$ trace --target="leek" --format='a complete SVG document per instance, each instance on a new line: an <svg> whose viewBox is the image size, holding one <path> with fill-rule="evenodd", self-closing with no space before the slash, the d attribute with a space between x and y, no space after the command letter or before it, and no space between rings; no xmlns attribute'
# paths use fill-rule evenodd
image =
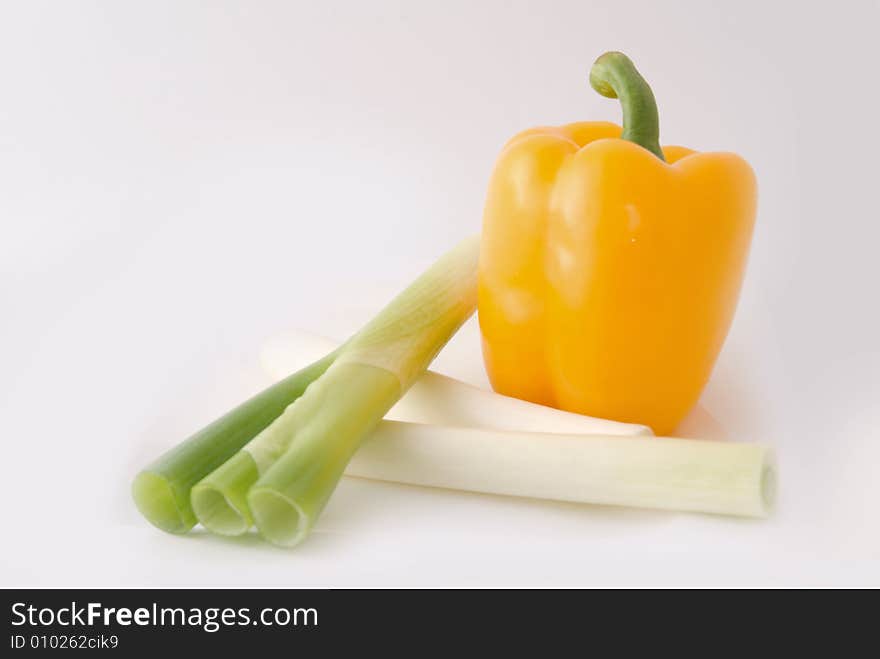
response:
<svg viewBox="0 0 880 659"><path fill-rule="evenodd" d="M344 469L361 442L422 373L463 322L473 314L476 305L478 237L470 238L444 256L388 305L341 349L333 365L274 421L224 464L207 476L191 490L191 503L198 520L209 530L230 536L244 533L255 522L262 535L274 543L290 546L305 538L335 488Z"/></svg>
<svg viewBox="0 0 880 659"><path fill-rule="evenodd" d="M246 443L278 417L288 405L302 395L308 385L326 371L336 356L332 349L329 354L275 384L240 405L162 455L138 474L132 483L132 495L138 509L147 520L160 529L170 533L187 533L197 522L190 501L190 491L193 486L240 450Z"/></svg>
<svg viewBox="0 0 880 659"><path fill-rule="evenodd" d="M755 517L764 517L770 512L775 495L776 473L772 450L755 444L669 438L531 433L448 427L383 420L359 450L345 472L351 476L476 492L575 502Z"/></svg>
<svg viewBox="0 0 880 659"><path fill-rule="evenodd" d="M428 370L386 415L385 419L439 425L516 431L633 436L652 435L651 429L646 426L597 418L564 411L498 394ZM337 348L338 344L328 339L304 332L293 332L275 337L266 343L261 355L261 363L270 376L278 378Z"/></svg>

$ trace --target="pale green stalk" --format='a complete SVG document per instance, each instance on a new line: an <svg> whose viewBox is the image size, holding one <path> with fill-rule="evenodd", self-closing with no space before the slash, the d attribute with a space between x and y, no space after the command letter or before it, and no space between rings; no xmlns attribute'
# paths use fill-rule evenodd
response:
<svg viewBox="0 0 880 659"><path fill-rule="evenodd" d="M412 484L487 493L574 502L758 517L766 517L772 508L776 486L776 469L771 449L755 444L670 438L534 433L440 426L382 420L346 468L347 475Z"/></svg>
<svg viewBox="0 0 880 659"><path fill-rule="evenodd" d="M472 237L447 254L408 287L344 346L334 364L293 404L237 454L192 489L192 506L200 522L212 531L223 534L243 534L254 521L265 538L280 545L295 545L308 533L335 488L347 464L360 443L420 375L465 320L473 314L476 305L478 237Z"/></svg>

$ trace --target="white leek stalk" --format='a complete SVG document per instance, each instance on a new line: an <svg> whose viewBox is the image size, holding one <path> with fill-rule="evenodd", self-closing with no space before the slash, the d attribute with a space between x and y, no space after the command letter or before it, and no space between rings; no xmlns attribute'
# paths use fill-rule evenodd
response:
<svg viewBox="0 0 880 659"><path fill-rule="evenodd" d="M196 485L191 492L191 504L198 520L211 531L232 535L244 533L254 521L262 534L273 543L289 546L297 543L308 533L336 486L348 462L364 438L417 379L460 326L475 311L479 241L477 236L465 241L435 263L341 348L333 364L293 403L233 457Z"/></svg>
<svg viewBox="0 0 880 659"><path fill-rule="evenodd" d="M573 435L445 427L383 420L350 462L345 474L365 478L468 491L574 502L758 517L765 517L771 509L775 492L776 473L771 449L754 444L669 438Z"/></svg>
<svg viewBox="0 0 880 659"><path fill-rule="evenodd" d="M613 421L567 412L498 394L428 370L386 415L385 419L438 425L515 431L632 436L649 436L653 433L647 426ZM269 340L262 350L261 361L263 368L274 378L279 380L337 349L339 344L328 339L305 332L295 331L281 334Z"/></svg>

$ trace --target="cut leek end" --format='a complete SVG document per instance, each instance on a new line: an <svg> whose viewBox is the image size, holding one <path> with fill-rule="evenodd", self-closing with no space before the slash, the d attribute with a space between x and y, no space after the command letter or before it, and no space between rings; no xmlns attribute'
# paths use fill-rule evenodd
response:
<svg viewBox="0 0 880 659"><path fill-rule="evenodd" d="M308 535L313 521L295 501L283 495L273 488L263 487L253 487L248 497L251 510L257 527L262 536L271 543L281 547L289 548L297 545Z"/></svg>
<svg viewBox="0 0 880 659"><path fill-rule="evenodd" d="M210 531L219 535L234 536L241 535L247 532L251 525L250 521L243 511L238 508L232 503L231 499L220 490L211 485L206 484L194 487L191 494L192 505L200 522Z"/></svg>
<svg viewBox="0 0 880 659"><path fill-rule="evenodd" d="M142 471L135 478L132 484L131 492L136 506L140 513L152 524L161 530L174 534L185 534L195 525L197 521L191 510L179 501L171 484L165 477L154 472Z"/></svg>
<svg viewBox="0 0 880 659"><path fill-rule="evenodd" d="M257 471L255 463L249 454L243 451L236 455L192 488L190 496L192 508L199 522L208 530L219 535L233 536L245 534L253 523L246 497L247 489L257 480Z"/></svg>
<svg viewBox="0 0 880 659"><path fill-rule="evenodd" d="M756 446L754 451L756 464L752 467L754 476L747 479L747 484L740 489L731 489L728 495L729 500L725 501L723 496L717 503L720 508L716 510L709 508L703 512L726 514L737 516L763 519L767 518L772 514L775 507L777 494L777 472L775 456L772 450L761 446ZM748 464L744 463L743 468L748 470Z"/></svg>
<svg viewBox="0 0 880 659"><path fill-rule="evenodd" d="M757 515L759 517L768 517L772 512L775 506L777 489L777 474L774 462L770 461L764 467L762 471L760 488L761 498L761 506Z"/></svg>

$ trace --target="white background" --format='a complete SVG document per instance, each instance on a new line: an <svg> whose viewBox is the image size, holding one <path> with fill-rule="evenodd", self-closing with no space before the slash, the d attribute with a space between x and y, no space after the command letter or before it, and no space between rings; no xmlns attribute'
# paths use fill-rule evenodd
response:
<svg viewBox="0 0 880 659"><path fill-rule="evenodd" d="M880 389L878 81L878 2L542 2L3 2L0 6L0 420L3 501L0 585L564 585L880 585ZM702 401L704 416L688 421L681 434L771 443L778 451L782 479L778 512L766 522L537 502L350 480L340 486L311 539L293 551L272 548L254 536L236 541L163 535L138 517L127 491L138 468L266 383L257 361L262 341L280 331L298 327L337 337L348 335L456 239L479 229L486 180L501 144L529 125L590 119L619 120L619 106L590 90L586 75L593 59L607 49L627 51L653 86L660 105L663 143L742 153L758 172L761 204L748 274L734 327ZM440 370L485 385L475 325L471 322L435 363Z"/></svg>

